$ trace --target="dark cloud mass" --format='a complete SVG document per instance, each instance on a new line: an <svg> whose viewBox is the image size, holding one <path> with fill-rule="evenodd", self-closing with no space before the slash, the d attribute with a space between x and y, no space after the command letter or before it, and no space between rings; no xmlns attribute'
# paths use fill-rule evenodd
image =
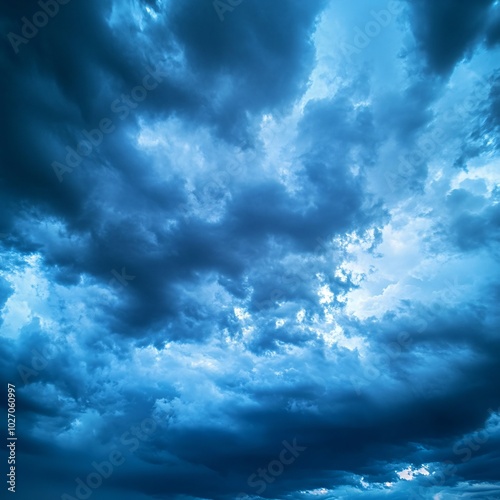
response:
<svg viewBox="0 0 500 500"><path fill-rule="evenodd" d="M202 500L417 499L500 498L500 377L499 170L500 81L498 32L500 5L495 0L342 2L335 0L103 0L43 0L1 4L0 84L3 118L0 139L0 373L5 384L15 385L15 478L3 484L23 500ZM5 391L1 407L13 412ZM2 466L6 475L10 470L8 451Z"/></svg>
<svg viewBox="0 0 500 500"><path fill-rule="evenodd" d="M467 0L445 0L437 2L429 0L418 0L411 3L414 13L414 31L418 41L426 56L430 69L440 74L449 73L464 56L470 56L477 43L482 41L487 33L491 42L495 35L493 25L489 34L486 30L492 9L496 9L496 0L479 0L474 2Z"/></svg>

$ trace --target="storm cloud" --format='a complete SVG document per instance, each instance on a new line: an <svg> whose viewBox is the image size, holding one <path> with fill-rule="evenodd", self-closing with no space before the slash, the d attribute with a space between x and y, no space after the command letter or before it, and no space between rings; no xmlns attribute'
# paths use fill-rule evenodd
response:
<svg viewBox="0 0 500 500"><path fill-rule="evenodd" d="M499 157L500 94L498 24L500 6L494 0L344 2L329 0L267 2L263 0L43 0L1 5L0 91L4 119L0 141L0 360L1 379L16 386L16 493L20 499L193 500L266 499L499 498L500 377Z"/></svg>

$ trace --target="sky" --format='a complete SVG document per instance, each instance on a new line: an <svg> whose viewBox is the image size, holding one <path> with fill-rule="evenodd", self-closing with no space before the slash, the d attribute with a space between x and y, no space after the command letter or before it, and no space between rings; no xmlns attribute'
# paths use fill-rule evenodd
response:
<svg viewBox="0 0 500 500"><path fill-rule="evenodd" d="M7 383L15 387L16 414L15 493L20 500L155 500L500 499L500 204L500 1L490 0L43 0L1 3L0 266L0 373L4 386L1 406L7 411ZM1 473L9 472L5 445Z"/></svg>

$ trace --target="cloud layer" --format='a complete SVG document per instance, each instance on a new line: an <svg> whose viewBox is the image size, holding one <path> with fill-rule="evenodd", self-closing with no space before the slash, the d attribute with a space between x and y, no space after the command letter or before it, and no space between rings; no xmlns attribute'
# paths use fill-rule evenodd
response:
<svg viewBox="0 0 500 500"><path fill-rule="evenodd" d="M499 312L499 142L498 1L375 1L368 6L335 1L189 0L59 1L2 5L1 92L6 123L0 138L0 200L0 315L2 379L16 385L19 445L16 462L18 496L24 499L269 499L496 498L500 495Z"/></svg>

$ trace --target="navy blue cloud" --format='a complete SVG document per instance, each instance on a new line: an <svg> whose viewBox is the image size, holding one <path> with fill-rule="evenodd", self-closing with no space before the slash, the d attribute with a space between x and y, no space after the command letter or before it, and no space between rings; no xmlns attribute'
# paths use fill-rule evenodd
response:
<svg viewBox="0 0 500 500"><path fill-rule="evenodd" d="M494 0L484 0L473 2L466 0L455 2L450 0L437 3L425 0L410 3L416 19L413 25L416 37L426 56L429 68L439 74L447 75L462 58L471 54L477 43L481 41L489 18L489 11L493 8Z"/></svg>

